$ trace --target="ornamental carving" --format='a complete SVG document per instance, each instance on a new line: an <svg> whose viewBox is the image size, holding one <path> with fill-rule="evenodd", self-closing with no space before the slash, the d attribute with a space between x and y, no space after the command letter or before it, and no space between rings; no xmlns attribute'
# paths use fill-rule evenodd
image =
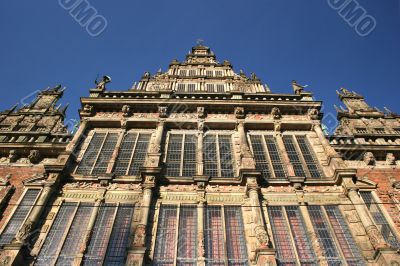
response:
<svg viewBox="0 0 400 266"><path fill-rule="evenodd" d="M160 191L165 192L179 192L196 191L196 185L192 184L190 185L176 185L162 186L160 187Z"/></svg>
<svg viewBox="0 0 400 266"><path fill-rule="evenodd" d="M375 158L372 152L365 152L363 158L364 163L367 165L374 165L376 161L375 162Z"/></svg>
<svg viewBox="0 0 400 266"><path fill-rule="evenodd" d="M102 186L98 183L88 182L76 182L74 183L68 183L64 185L64 188L69 188L69 189L73 188L84 189L97 189L101 187Z"/></svg>
<svg viewBox="0 0 400 266"><path fill-rule="evenodd" d="M257 225L255 229L255 233L258 243L259 247L262 248L267 248L269 243L269 239L268 235L266 231L262 225Z"/></svg>
<svg viewBox="0 0 400 266"><path fill-rule="evenodd" d="M234 112L236 118L239 119L244 119L245 117L245 111L243 107L235 107Z"/></svg>
<svg viewBox="0 0 400 266"><path fill-rule="evenodd" d="M169 115L169 118L174 119L195 119L197 118L197 114L191 113L173 113Z"/></svg>
<svg viewBox="0 0 400 266"><path fill-rule="evenodd" d="M239 186L231 186L233 185L226 186L212 185L208 185L206 188L206 192L232 192L241 193L245 193L245 187Z"/></svg>
<svg viewBox="0 0 400 266"><path fill-rule="evenodd" d="M143 247L145 244L145 225L140 224L136 227L135 231L134 236L133 246L138 247Z"/></svg>
<svg viewBox="0 0 400 266"><path fill-rule="evenodd" d="M13 163L17 161L17 154L16 150L11 150L10 149L8 158L10 163Z"/></svg>
<svg viewBox="0 0 400 266"><path fill-rule="evenodd" d="M168 117L168 107L164 106L160 106L158 107L159 117L164 118Z"/></svg>
<svg viewBox="0 0 400 266"><path fill-rule="evenodd" d="M387 247L387 245L384 240L378 229L375 225L372 225L367 228L366 229L367 234L371 242L375 249L384 248L382 247Z"/></svg>
<svg viewBox="0 0 400 266"><path fill-rule="evenodd" d="M314 120L317 120L319 116L319 111L317 109L313 108L311 109L309 109L308 112L309 117Z"/></svg>
<svg viewBox="0 0 400 266"><path fill-rule="evenodd" d="M150 119L153 118L157 118L159 117L159 113L134 113L133 116L133 118L146 118Z"/></svg>
<svg viewBox="0 0 400 266"><path fill-rule="evenodd" d="M88 116L92 116L94 113L94 107L88 104L85 104L82 111L82 115Z"/></svg>
<svg viewBox="0 0 400 266"><path fill-rule="evenodd" d="M386 158L386 164L389 165L395 165L396 163L396 159L393 153L387 153Z"/></svg>
<svg viewBox="0 0 400 266"><path fill-rule="evenodd" d="M272 115L274 119L280 119L282 117L280 109L277 107L273 107L271 111L271 115Z"/></svg>
<svg viewBox="0 0 400 266"><path fill-rule="evenodd" d="M128 117L130 115L131 111L131 109L129 105L123 105L122 110L123 115L124 117Z"/></svg>
<svg viewBox="0 0 400 266"><path fill-rule="evenodd" d="M24 240L28 237L30 232L31 232L33 225L32 221L28 221L28 222L24 224L24 225L19 231L16 237L17 241L20 242L24 242Z"/></svg>
<svg viewBox="0 0 400 266"><path fill-rule="evenodd" d="M198 118L205 118L206 114L205 113L205 108L203 107L197 107L197 114Z"/></svg>
<svg viewBox="0 0 400 266"><path fill-rule="evenodd" d="M31 150L28 156L29 161L34 164L39 163L41 159L40 153L39 150Z"/></svg>

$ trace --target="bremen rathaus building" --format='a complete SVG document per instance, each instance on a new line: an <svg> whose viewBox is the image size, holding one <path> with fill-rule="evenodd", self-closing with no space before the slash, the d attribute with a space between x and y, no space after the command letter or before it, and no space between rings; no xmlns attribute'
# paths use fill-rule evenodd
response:
<svg viewBox="0 0 400 266"><path fill-rule="evenodd" d="M314 100L313 95L296 82L292 80L293 94L274 93L254 74L235 73L229 61L218 62L210 48L200 44L192 48L183 61L172 60L166 73L160 70L154 74L147 72L130 89L114 91L106 88L111 80L107 75L89 91L89 96L81 98L80 122L73 135L64 125L65 109L57 103L65 91L59 86L41 91L31 103L0 112L0 265L322 265L379 265L400 266L400 116L387 109L383 111L369 106L362 95L342 88L337 93L344 106L337 108L338 127L330 137L322 124L321 102Z"/></svg>

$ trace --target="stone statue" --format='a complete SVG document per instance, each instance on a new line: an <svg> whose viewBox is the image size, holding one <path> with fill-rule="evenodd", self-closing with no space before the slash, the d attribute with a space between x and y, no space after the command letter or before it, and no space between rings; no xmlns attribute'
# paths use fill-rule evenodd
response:
<svg viewBox="0 0 400 266"><path fill-rule="evenodd" d="M372 152L365 152L363 157L363 161L368 165L374 165L375 163L375 158Z"/></svg>
<svg viewBox="0 0 400 266"><path fill-rule="evenodd" d="M386 164L389 165L395 165L396 163L396 159L393 153L387 153L386 158Z"/></svg>
<svg viewBox="0 0 400 266"><path fill-rule="evenodd" d="M96 78L96 81L95 79L96 89L104 91L106 89L105 86L107 83L111 82L111 77L105 75L99 83Z"/></svg>
<svg viewBox="0 0 400 266"><path fill-rule="evenodd" d="M41 158L39 150L31 150L28 156L28 158L30 162L36 164L34 163L39 163Z"/></svg>
<svg viewBox="0 0 400 266"><path fill-rule="evenodd" d="M295 94L299 94L303 92L305 87L306 86L302 86L298 84L296 80L293 80L292 82L292 86Z"/></svg>
<svg viewBox="0 0 400 266"><path fill-rule="evenodd" d="M124 117L126 117L130 115L131 111L130 106L128 105L124 105L122 108L122 112Z"/></svg>
<svg viewBox="0 0 400 266"><path fill-rule="evenodd" d="M273 107L271 111L271 115L272 115L274 119L280 119L282 115L281 114L280 109L277 107Z"/></svg>

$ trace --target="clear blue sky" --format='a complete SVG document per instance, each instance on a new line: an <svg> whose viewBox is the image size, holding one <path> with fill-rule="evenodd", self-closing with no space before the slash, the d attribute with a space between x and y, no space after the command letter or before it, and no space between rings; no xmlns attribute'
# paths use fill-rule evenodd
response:
<svg viewBox="0 0 400 266"><path fill-rule="evenodd" d="M36 90L60 84L67 87L62 103L71 103L67 118L78 118L79 97L88 95L88 91L97 75L109 74L114 81L107 87L111 90L127 90L146 71L154 72L159 68L166 69L171 59L176 58L181 60L198 38L204 39L206 44L213 49L220 61L227 59L232 62L236 70L242 69L247 73L254 72L275 92L291 92L290 81L295 78L301 84L309 84L317 99L325 102L325 113L334 113L333 104L339 104L335 91L342 86L365 95L371 105L379 107L387 106L394 111L400 112L399 104L400 56L400 0L358 0L369 14L377 20L376 29L366 37L360 37L328 4L327 0L269 0L249 1L227 0L188 1L183 0L159 1L126 1L92 0L88 1L107 19L108 25L104 33L97 37L91 37L59 4L58 0L24 1L0 1L0 71L2 75L0 87L1 96L0 109L6 109ZM331 121L326 121L329 127L333 125Z"/></svg>

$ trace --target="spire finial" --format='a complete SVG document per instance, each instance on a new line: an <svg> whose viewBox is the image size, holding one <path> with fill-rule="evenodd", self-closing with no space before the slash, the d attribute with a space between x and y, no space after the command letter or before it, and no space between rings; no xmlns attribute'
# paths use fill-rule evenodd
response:
<svg viewBox="0 0 400 266"><path fill-rule="evenodd" d="M196 40L197 45L202 46L204 44L204 40L200 38Z"/></svg>

